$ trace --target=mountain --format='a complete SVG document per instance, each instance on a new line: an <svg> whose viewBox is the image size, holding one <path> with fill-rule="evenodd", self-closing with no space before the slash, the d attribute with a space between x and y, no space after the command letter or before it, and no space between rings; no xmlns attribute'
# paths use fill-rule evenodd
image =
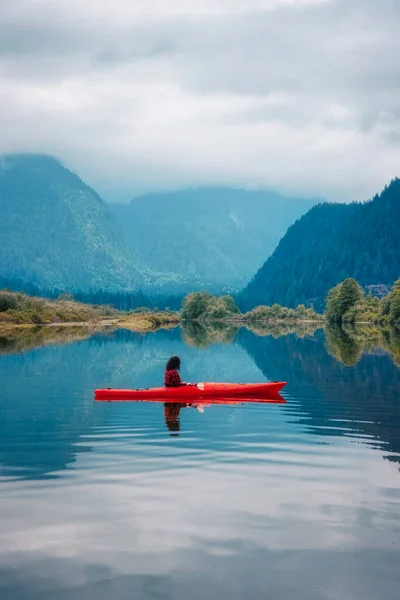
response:
<svg viewBox="0 0 400 600"><path fill-rule="evenodd" d="M77 289L86 290L91 288L124 289L137 289L152 280L152 274L139 261L121 240L121 233L107 206L93 189L88 186L76 175L64 167L56 159L42 155L8 155L0 158L0 272L3 277L16 278L47 288L55 288L73 291Z"/></svg>
<svg viewBox="0 0 400 600"><path fill-rule="evenodd" d="M381 284L390 285L400 276L400 180L396 179L379 194L366 203L336 204L324 203L316 206L291 226L273 253L240 295L239 302L242 309L247 309L258 304L270 304L277 303L291 307L301 303L312 303L319 310L323 307L328 290L348 277L354 277L363 287Z"/></svg>
<svg viewBox="0 0 400 600"><path fill-rule="evenodd" d="M230 188L207 187L196 189L147 195L133 200L129 205L110 204L110 208L124 233L126 241L135 251L140 260L156 271L163 272L168 271L187 278L190 290L205 289L215 292L242 288L248 280L251 273L259 268L266 256L272 251L290 224L313 205L313 201L297 198L288 198L266 191L252 191Z"/></svg>

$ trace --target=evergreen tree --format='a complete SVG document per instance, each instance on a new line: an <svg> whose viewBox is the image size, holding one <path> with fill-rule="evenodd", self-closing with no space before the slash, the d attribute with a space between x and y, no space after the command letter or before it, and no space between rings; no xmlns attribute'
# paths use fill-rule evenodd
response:
<svg viewBox="0 0 400 600"><path fill-rule="evenodd" d="M338 312L339 320L343 320L343 318L347 311L357 304L361 300L363 296L363 292L359 284L352 278L348 278L342 284L338 300L337 308Z"/></svg>
<svg viewBox="0 0 400 600"><path fill-rule="evenodd" d="M342 284L338 284L338 285L329 290L326 303L326 309L325 313L326 319L330 322L336 323L340 320L338 310L337 308L341 290Z"/></svg>
<svg viewBox="0 0 400 600"><path fill-rule="evenodd" d="M349 278L332 289L328 294L326 309L326 317L328 321L338 323L343 321L347 312L354 307L363 297L363 292L359 284L353 279L353 278Z"/></svg>

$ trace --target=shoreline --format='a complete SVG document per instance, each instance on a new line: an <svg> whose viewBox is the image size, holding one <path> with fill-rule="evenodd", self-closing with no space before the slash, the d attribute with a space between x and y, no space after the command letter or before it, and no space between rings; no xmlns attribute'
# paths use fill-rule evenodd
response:
<svg viewBox="0 0 400 600"><path fill-rule="evenodd" d="M24 323L0 322L0 333L2 329L24 329L62 327L90 327L94 328L103 327L111 327L124 328L134 330L147 331L150 327L155 325L154 321L157 320L158 313L141 313L134 317L106 319L95 321L59 321L48 323ZM214 323L221 323L244 326L252 324L289 324L316 323L325 324L325 319L313 320L307 319L303 320L283 319L254 320L238 319L190 320L183 320L178 317L176 318L161 318L159 328L168 327L175 327L183 323L197 323L205 327Z"/></svg>
<svg viewBox="0 0 400 600"><path fill-rule="evenodd" d="M187 324L197 324L205 328L210 327L214 324L222 324L237 327L244 327L248 328L255 327L282 326L286 325L302 327L304 325L314 325L320 329L330 325L324 318L316 319L252 319L236 317L216 319L181 319L178 313L146 312L127 316L103 318L96 320L74 321L56 321L48 323L16 323L0 320L0 335L6 331L27 330L46 328L72 328L80 327L94 330L104 328L126 329L138 333L148 333L162 329L170 329ZM384 325L371 321L356 321L350 325L356 327L371 327L383 330Z"/></svg>
<svg viewBox="0 0 400 600"><path fill-rule="evenodd" d="M159 313L141 313L137 315L120 318L108 318L90 321L56 321L49 323L24 323L0 322L0 335L3 331L56 328L64 328L83 327L89 329L111 328L120 329L126 329L137 332L148 332L159 329L177 327L181 320L175 316L175 318L166 317Z"/></svg>
<svg viewBox="0 0 400 600"><path fill-rule="evenodd" d="M118 320L107 319L103 321L85 321L67 322L63 321L57 322L35 324L33 323L24 323L0 322L0 333L2 329L34 329L41 328L70 327L85 327L90 328L107 327L111 327L118 324Z"/></svg>
<svg viewBox="0 0 400 600"><path fill-rule="evenodd" d="M172 318L155 318L156 314L141 313L136 316L125 318L117 318L103 319L95 321L61 321L37 324L33 323L24 323L0 322L0 334L5 330L17 330L47 328L58 328L81 327L97 329L98 328L107 328L126 329L137 332L149 332L161 329L170 329L186 323L195 323L205 327L210 326L214 323L218 323L235 326L248 327L252 325L291 325L314 324L324 328L327 324L326 319L303 319L305 320L281 319L251 320L238 318L234 319L196 320L182 320L178 317ZM352 324L354 326L372 326L378 328L382 328L382 326L372 321L359 321Z"/></svg>

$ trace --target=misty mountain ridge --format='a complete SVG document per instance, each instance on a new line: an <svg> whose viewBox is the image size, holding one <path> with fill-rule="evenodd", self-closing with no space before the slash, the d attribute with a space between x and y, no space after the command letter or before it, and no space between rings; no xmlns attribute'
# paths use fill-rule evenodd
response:
<svg viewBox="0 0 400 600"><path fill-rule="evenodd" d="M5 278L23 280L47 289L76 290L104 289L119 291L147 290L184 292L208 288L213 291L223 291L240 287L271 251L290 223L312 205L312 200L290 199L268 192L223 188L208 188L150 195L133 200L130 205L107 205L94 190L52 156L34 154L5 155L0 159L0 273Z"/></svg>
<svg viewBox="0 0 400 600"><path fill-rule="evenodd" d="M171 271L176 274L185 274L194 289L205 289L216 292L242 288L249 279L249 275L261 266L266 257L272 252L290 224L313 205L315 201L299 198L288 198L267 190L250 190L222 187L205 187L200 188L153 194L136 198L128 205L110 203L110 209L124 233L126 241L140 258L150 269L160 272Z"/></svg>

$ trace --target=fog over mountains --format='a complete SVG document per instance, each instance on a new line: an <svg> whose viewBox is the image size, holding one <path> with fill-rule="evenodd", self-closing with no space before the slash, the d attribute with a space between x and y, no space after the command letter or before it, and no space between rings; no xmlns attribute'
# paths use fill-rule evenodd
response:
<svg viewBox="0 0 400 600"><path fill-rule="evenodd" d="M69 291L99 289L116 290L191 291L195 289L209 289L216 292L241 288L272 251L289 225L312 205L312 200L286 198L270 192L256 192L226 188L208 188L155 195L136 199L129 205L107 205L96 192L54 158L42 155L4 155L0 162L0 272L3 277L20 279L47 289L55 288Z"/></svg>

